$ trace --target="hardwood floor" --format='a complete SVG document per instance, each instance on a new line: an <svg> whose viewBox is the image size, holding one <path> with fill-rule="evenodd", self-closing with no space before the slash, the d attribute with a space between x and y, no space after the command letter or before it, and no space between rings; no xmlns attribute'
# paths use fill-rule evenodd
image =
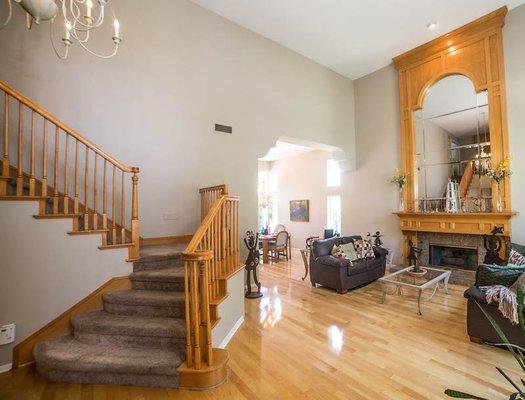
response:
<svg viewBox="0 0 525 400"><path fill-rule="evenodd" d="M444 399L443 390L450 387L494 399L508 398L511 388L493 367L497 364L513 377L519 378L519 371L509 353L489 346L470 343L466 334L465 319L466 301L462 296L465 287L451 286L449 296L440 291L430 302L423 305L423 316L418 316L415 298L388 296L385 304L380 303L380 286L377 282L344 295L322 288L313 288L308 280L301 280L304 271L300 254L294 251L293 260L262 266L261 279L266 295L260 300L246 300L246 320L228 346L231 356L229 382L218 389L206 392L195 392L160 389L93 385L56 384L39 377L32 366L0 375L0 399L45 399L120 400L139 399L150 400L181 399Z"/></svg>

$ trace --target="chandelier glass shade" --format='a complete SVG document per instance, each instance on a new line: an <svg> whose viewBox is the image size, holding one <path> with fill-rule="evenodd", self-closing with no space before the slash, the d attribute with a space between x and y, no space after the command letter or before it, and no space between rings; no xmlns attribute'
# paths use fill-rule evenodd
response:
<svg viewBox="0 0 525 400"><path fill-rule="evenodd" d="M78 43L85 51L100 58L110 58L116 55L122 40L119 21L115 18L113 22L113 34L111 38L113 45L113 50L105 55L89 48L87 44L90 38L91 32L102 26L105 20L105 9L111 0L7 0L7 17L4 22L0 24L0 29L8 25L12 17L12 2L18 3L26 13L26 26L30 29L33 23L39 24L45 21L49 21L50 27L50 40L55 54L62 59L66 59L69 53L69 49L74 43ZM56 43L55 32L58 28L62 33L61 40L62 44Z"/></svg>

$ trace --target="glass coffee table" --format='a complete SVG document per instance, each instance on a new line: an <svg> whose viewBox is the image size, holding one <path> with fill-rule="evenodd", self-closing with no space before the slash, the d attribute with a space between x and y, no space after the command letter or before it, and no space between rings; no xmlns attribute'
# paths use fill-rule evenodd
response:
<svg viewBox="0 0 525 400"><path fill-rule="evenodd" d="M416 276L410 273L412 267L408 267L379 278L382 288L382 304L386 299L386 295L403 294L403 288L408 288L418 290L418 313L422 316L421 305L423 291L430 288L432 291L431 295L423 300L430 301L443 283L444 291L448 294L448 282L452 271L428 267L423 267L427 272L422 276ZM393 290L388 290L393 288Z"/></svg>

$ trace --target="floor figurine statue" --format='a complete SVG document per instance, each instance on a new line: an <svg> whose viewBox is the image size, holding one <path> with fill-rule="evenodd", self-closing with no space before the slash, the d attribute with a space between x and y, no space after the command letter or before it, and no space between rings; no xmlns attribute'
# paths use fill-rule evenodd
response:
<svg viewBox="0 0 525 400"><path fill-rule="evenodd" d="M246 281L247 291L244 297L253 299L262 297L263 295L261 292L261 285L258 279L257 274L257 267L260 261L260 256L258 248L258 233L256 234L252 231L247 231L245 235L244 242L248 249L249 253L245 263L245 268L247 272L246 277ZM251 281L250 276L253 271L253 279L257 287L258 288L256 292L252 292L251 287Z"/></svg>

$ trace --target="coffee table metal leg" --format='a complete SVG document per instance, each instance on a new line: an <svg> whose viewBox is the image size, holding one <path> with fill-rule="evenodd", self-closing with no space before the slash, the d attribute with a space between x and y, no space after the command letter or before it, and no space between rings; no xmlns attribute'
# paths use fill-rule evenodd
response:
<svg viewBox="0 0 525 400"><path fill-rule="evenodd" d="M445 293L448 295L449 294L448 289L448 284L450 276L450 274L446 276L444 282L444 287Z"/></svg>

